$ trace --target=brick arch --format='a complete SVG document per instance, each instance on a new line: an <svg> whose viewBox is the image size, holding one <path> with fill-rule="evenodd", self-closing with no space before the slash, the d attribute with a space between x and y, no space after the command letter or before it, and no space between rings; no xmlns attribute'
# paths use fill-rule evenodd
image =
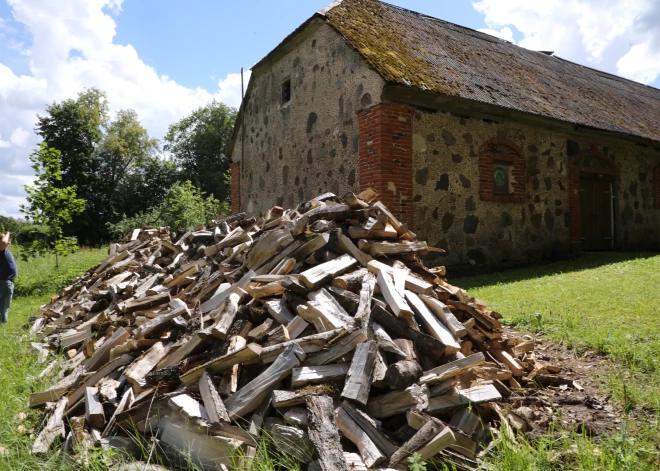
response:
<svg viewBox="0 0 660 471"><path fill-rule="evenodd" d="M503 133L499 133L496 137L490 139L482 144L479 151L479 187L480 199L483 201L490 201L523 203L525 196L525 161L522 150L515 142L510 139ZM494 193L494 184L492 180L493 170L493 165L499 163L509 165L509 172L510 186L511 190L509 194L498 194ZM507 151L504 153L493 150L497 147L505 147Z"/></svg>
<svg viewBox="0 0 660 471"><path fill-rule="evenodd" d="M618 179L619 173L619 169L617 164L598 149L598 145L592 144L589 149L576 154L569 159L568 179L569 187L570 236L571 242L581 242L582 235L581 222L580 177L584 175L602 175L609 180L614 182ZM594 167L594 162L598 164Z"/></svg>
<svg viewBox="0 0 660 471"><path fill-rule="evenodd" d="M654 199L654 205L655 209L660 209L660 163L655 168L653 172L653 177Z"/></svg>

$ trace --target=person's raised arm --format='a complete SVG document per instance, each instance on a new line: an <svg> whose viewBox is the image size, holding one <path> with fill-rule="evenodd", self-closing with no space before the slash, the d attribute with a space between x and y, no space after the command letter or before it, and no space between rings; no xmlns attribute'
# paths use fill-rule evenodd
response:
<svg viewBox="0 0 660 471"><path fill-rule="evenodd" d="M10 232L7 232L3 234L0 234L0 250L5 250L10 243Z"/></svg>

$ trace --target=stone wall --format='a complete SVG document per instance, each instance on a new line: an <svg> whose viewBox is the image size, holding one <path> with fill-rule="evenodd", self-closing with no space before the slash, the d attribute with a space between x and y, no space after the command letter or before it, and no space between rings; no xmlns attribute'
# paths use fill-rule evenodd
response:
<svg viewBox="0 0 660 471"><path fill-rule="evenodd" d="M379 103L383 82L340 37L330 26L319 24L316 30L292 51L253 76L245 120L245 154L240 166L240 209L249 213L261 213L276 204L292 207L321 193L329 191L341 195L359 188L359 166L358 161L359 131L356 113ZM282 107L281 98L282 85L287 79L291 79L291 102ZM241 137L239 132L231 159L235 162L241 161Z"/></svg>
<svg viewBox="0 0 660 471"><path fill-rule="evenodd" d="M653 170L660 161L660 151L619 140L572 135L531 126L504 122L497 123L487 120L439 112L435 113L417 110L413 119L413 174L414 228L420 238L428 240L430 244L448 251L444 264L463 264L472 261L478 264L525 263L540 259L552 259L568 256L571 251L571 218L569 200L569 141L573 152L595 151L615 164L617 173L614 184L616 199L615 209L616 247L621 249L658 248L660 239L660 211L653 208ZM487 201L480 193L479 162L484 143L499 139L520 150L524 161L523 184L515 182L524 194L522 198L509 201Z"/></svg>

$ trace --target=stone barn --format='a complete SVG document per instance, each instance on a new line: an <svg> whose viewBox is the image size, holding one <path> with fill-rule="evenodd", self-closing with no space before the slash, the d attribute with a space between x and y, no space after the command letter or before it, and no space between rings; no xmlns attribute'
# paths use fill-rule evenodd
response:
<svg viewBox="0 0 660 471"><path fill-rule="evenodd" d="M339 195L373 186L380 193L382 201L424 240L448 252L443 263L501 264L560 258L580 250L657 250L660 246L660 90L561 59L550 52L528 50L486 34L374 0L342 0L313 15L254 67L231 141L232 210L258 213L276 205L291 207L327 190Z"/></svg>

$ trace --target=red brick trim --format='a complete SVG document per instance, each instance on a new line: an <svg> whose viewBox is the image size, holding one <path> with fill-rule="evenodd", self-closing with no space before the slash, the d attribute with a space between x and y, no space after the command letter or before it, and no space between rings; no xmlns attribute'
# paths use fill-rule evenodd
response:
<svg viewBox="0 0 660 471"><path fill-rule="evenodd" d="M231 211L232 215L236 214L240 212L240 203L241 205L240 196L240 162L235 162L230 165L231 189Z"/></svg>
<svg viewBox="0 0 660 471"><path fill-rule="evenodd" d="M660 209L660 163L655 168L653 174L654 201L654 205L655 209Z"/></svg>
<svg viewBox="0 0 660 471"><path fill-rule="evenodd" d="M380 199L395 216L412 228L413 222L413 195L412 114L414 107L397 104L380 104L358 113L359 129L359 189L371 187L379 192Z"/></svg>
<svg viewBox="0 0 660 471"><path fill-rule="evenodd" d="M521 148L513 141L507 138L504 133L498 133L497 136L487 141L480 147L479 156L479 192L481 201L493 201L502 202L523 203L525 198L525 160ZM498 194L494 193L494 187L492 179L493 167L495 163L501 163L509 165L510 171L511 186L512 190L510 194ZM512 152L508 154L495 153L491 151L492 147L497 145L504 146Z"/></svg>
<svg viewBox="0 0 660 471"><path fill-rule="evenodd" d="M592 144L589 150L584 151L572 157L569 162L568 177L570 224L570 240L573 242L581 242L581 209L580 186L580 176L586 174L599 175L606 175L615 179L619 174L619 170L617 164L600 151L596 145ZM608 168L601 168L587 167L581 164L581 160L586 157L591 158L595 158L605 163Z"/></svg>

